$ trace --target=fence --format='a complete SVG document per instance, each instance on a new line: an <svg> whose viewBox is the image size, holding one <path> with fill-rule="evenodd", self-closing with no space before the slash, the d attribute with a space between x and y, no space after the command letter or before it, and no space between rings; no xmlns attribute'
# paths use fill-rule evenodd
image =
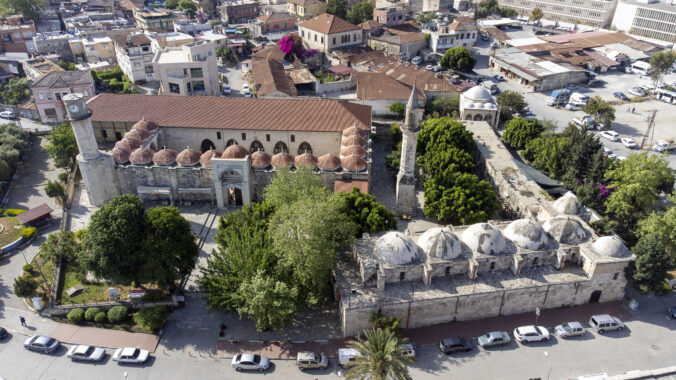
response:
<svg viewBox="0 0 676 380"><path fill-rule="evenodd" d="M136 301L112 301L98 302L52 306L42 311L40 315L50 317L67 315L71 310L79 308L85 309L96 307L102 311L106 311L116 306L125 306L128 310L135 309L150 308L156 306L160 306L177 307L179 304L176 296L172 296L172 300L150 302Z"/></svg>

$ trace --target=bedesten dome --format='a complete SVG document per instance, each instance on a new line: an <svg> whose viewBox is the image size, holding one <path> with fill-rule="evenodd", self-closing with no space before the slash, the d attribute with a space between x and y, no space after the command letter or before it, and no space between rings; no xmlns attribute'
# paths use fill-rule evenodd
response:
<svg viewBox="0 0 676 380"><path fill-rule="evenodd" d="M597 252L604 255L616 258L624 258L631 257L632 253L625 245L619 237L613 236L606 236L598 238L592 245L592 249Z"/></svg>
<svg viewBox="0 0 676 380"><path fill-rule="evenodd" d="M520 219L512 222L504 229L504 236L515 243L516 245L525 249L534 250L539 250L545 248L548 243L548 237L541 225L534 221L529 219Z"/></svg>
<svg viewBox="0 0 676 380"><path fill-rule="evenodd" d="M375 255L386 263L397 266L410 264L416 261L419 256L418 248L414 241L408 236L400 232L388 232L377 240L375 247Z"/></svg>
<svg viewBox="0 0 676 380"><path fill-rule="evenodd" d="M200 161L202 155L198 150L186 148L179 153L176 157L176 161L179 165L184 166L194 166L201 162Z"/></svg>
<svg viewBox="0 0 676 380"><path fill-rule="evenodd" d="M487 223L478 223L470 226L463 233L461 239L469 248L480 253L488 255L497 255L504 251L506 247L506 243L503 235L497 228Z"/></svg>
<svg viewBox="0 0 676 380"><path fill-rule="evenodd" d="M568 190L563 196L558 199L553 203L553 207L557 213L561 214L572 215L577 215L579 212L580 204L575 194Z"/></svg>
<svg viewBox="0 0 676 380"><path fill-rule="evenodd" d="M248 154L249 156L249 151L245 148L238 144L233 144L226 148L221 157L221 158L230 159L240 159L245 158Z"/></svg>
<svg viewBox="0 0 676 380"><path fill-rule="evenodd" d="M210 149L205 152L200 156L199 161L201 165L206 166L212 166L212 158L217 158L221 157L222 154L223 153L217 150Z"/></svg>
<svg viewBox="0 0 676 380"><path fill-rule="evenodd" d="M543 229L559 243L570 245L577 245L586 241L591 237L590 233L584 228L582 226L578 220L574 218L561 215L548 219L543 225Z"/></svg>
<svg viewBox="0 0 676 380"><path fill-rule="evenodd" d="M423 233L418 240L418 246L430 257L446 260L451 260L460 256L463 253L462 244L456 235L447 227L436 227L428 230Z"/></svg>

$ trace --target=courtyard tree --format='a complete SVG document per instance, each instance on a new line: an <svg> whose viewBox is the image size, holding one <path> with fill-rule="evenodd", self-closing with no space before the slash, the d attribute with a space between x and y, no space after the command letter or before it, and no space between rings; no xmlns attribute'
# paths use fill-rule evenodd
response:
<svg viewBox="0 0 676 380"><path fill-rule="evenodd" d="M510 18L514 18L518 16L518 12L513 8L509 7L500 7L500 12L501 16Z"/></svg>
<svg viewBox="0 0 676 380"><path fill-rule="evenodd" d="M327 13L337 16L341 18L346 18L348 6L346 0L328 0L326 10Z"/></svg>
<svg viewBox="0 0 676 380"><path fill-rule="evenodd" d="M13 289L16 296L21 297L29 297L33 295L38 286L37 282L31 278L30 274L25 274L25 275L15 278Z"/></svg>
<svg viewBox="0 0 676 380"><path fill-rule="evenodd" d="M50 234L47 238L45 242L40 245L40 255L43 259L54 263L60 260L64 262L64 264L71 264L76 261L80 250L80 246L75 239L73 232L65 230L61 230Z"/></svg>
<svg viewBox="0 0 676 380"><path fill-rule="evenodd" d="M537 7L531 11L530 17L529 15L529 20L533 22L537 22L542 19L544 15L542 9Z"/></svg>
<svg viewBox="0 0 676 380"><path fill-rule="evenodd" d="M350 193L344 192L339 193L338 196L342 201L341 211L349 217L356 226L356 230L355 237L360 237L364 233L372 233L380 231L396 229L397 225L397 220L394 214L388 210L384 205L378 202L374 196L367 193L363 193L354 187Z"/></svg>
<svg viewBox="0 0 676 380"><path fill-rule="evenodd" d="M303 46L302 39L297 33L288 33L280 39L277 43L283 53L284 52L289 59L293 56L300 58L304 57L305 51Z"/></svg>
<svg viewBox="0 0 676 380"><path fill-rule="evenodd" d="M476 60L468 49L460 46L459 46L446 50L439 62L440 66L444 69L449 69L462 72L471 72L476 64Z"/></svg>
<svg viewBox="0 0 676 380"><path fill-rule="evenodd" d="M668 271L672 268L673 262L657 235L646 235L640 239L633 249L633 253L637 256L636 260L627 267L626 272L632 284L640 293L645 294L652 292L658 292L662 290L663 283Z"/></svg>
<svg viewBox="0 0 676 380"><path fill-rule="evenodd" d="M670 50L665 50L656 53L650 56L649 62L651 66L651 70L650 75L654 87L657 88L659 84L663 80L663 76L671 71L673 65L676 60L676 53Z"/></svg>
<svg viewBox="0 0 676 380"><path fill-rule="evenodd" d="M11 169L9 165L6 161L2 160L0 160L0 181L9 181L11 178L12 173Z"/></svg>
<svg viewBox="0 0 676 380"><path fill-rule="evenodd" d="M650 236L656 236L659 238L662 245L676 263L676 207L672 204L676 204L676 196L672 195L669 200L672 205L667 208L666 210L658 212L653 212L643 220L639 221L637 234L642 238Z"/></svg>
<svg viewBox="0 0 676 380"><path fill-rule="evenodd" d="M53 198L58 202L62 202L65 195L65 190L62 184L58 181L54 181L48 180L48 181L45 187L45 192L48 197Z"/></svg>
<svg viewBox="0 0 676 380"><path fill-rule="evenodd" d="M0 125L0 160L7 162L12 168L16 168L22 156L28 152L29 146L29 135L25 130L14 123L8 123Z"/></svg>
<svg viewBox="0 0 676 380"><path fill-rule="evenodd" d="M351 8L347 12L346 16L348 21L353 24L358 25L367 20L371 20L373 17L373 7L370 2L358 2Z"/></svg>
<svg viewBox="0 0 676 380"><path fill-rule="evenodd" d="M497 197L490 183L479 179L476 175L468 173L454 174L454 180L451 185L441 184L439 178L433 178L425 182L424 205L423 211L426 216L437 219L442 222L457 225L463 225L484 222L492 218L500 209Z"/></svg>
<svg viewBox="0 0 676 380"><path fill-rule="evenodd" d="M33 20L36 24L41 18L43 10L47 7L47 3L43 0L0 0L0 9L3 15L21 14L25 18L29 20Z"/></svg>
<svg viewBox="0 0 676 380"><path fill-rule="evenodd" d="M405 114L405 106L402 102L398 101L396 101L389 105L389 111L395 114L400 118L403 118Z"/></svg>
<svg viewBox="0 0 676 380"><path fill-rule="evenodd" d="M57 65L67 71L74 71L77 69L74 62L70 61L65 61L61 60L57 62Z"/></svg>
<svg viewBox="0 0 676 380"><path fill-rule="evenodd" d="M434 148L428 150L424 157L420 157L418 161L421 172L428 178L439 178L446 177L449 173L452 175L458 172L471 172L475 170L475 165L473 157L465 151L452 146L445 149L432 147ZM449 183L445 179L443 183Z"/></svg>
<svg viewBox="0 0 676 380"><path fill-rule="evenodd" d="M498 107L500 111L500 120L505 121L509 120L513 117L512 115L516 113L523 114L524 110L528 105L524 98L520 93L516 91L507 90L500 93L497 98Z"/></svg>
<svg viewBox="0 0 676 380"><path fill-rule="evenodd" d="M412 379L408 371L407 364L411 363L415 360L413 357L405 356L406 350L404 344L408 342L406 338L398 338L393 330L376 328L372 329L366 331L363 337L359 336L357 340L349 343L348 346L358 351L362 354L357 356L354 361L349 364L345 374L347 379L361 379L386 380L390 379L403 380Z"/></svg>
<svg viewBox="0 0 676 380"><path fill-rule="evenodd" d="M276 172L271 182L264 190L264 198L266 203L276 209L284 205L290 204L300 200L309 199L324 199L328 197L329 193L321 178L309 169L300 169L293 172L286 170L280 170Z"/></svg>
<svg viewBox="0 0 676 380"><path fill-rule="evenodd" d="M423 24L432 22L432 21L438 17L435 13L421 13L417 15L416 20L421 23Z"/></svg>
<svg viewBox="0 0 676 380"><path fill-rule="evenodd" d="M502 138L512 147L516 149L524 149L530 141L540 136L540 134L544 131L544 127L535 119L530 120L520 117L508 121L505 125L505 131Z"/></svg>
<svg viewBox="0 0 676 380"><path fill-rule="evenodd" d="M0 102L10 105L17 105L30 96L30 90L29 90L27 81L24 77L24 79L11 79L6 83L0 83Z"/></svg>
<svg viewBox="0 0 676 380"><path fill-rule="evenodd" d="M164 3L164 7L168 9L176 9L178 6L179 1L177 0L166 0Z"/></svg>
<svg viewBox="0 0 676 380"><path fill-rule="evenodd" d="M455 147L472 154L476 148L472 133L468 131L462 123L449 117L426 119L422 124L420 132L417 139L417 146L416 150L418 157L424 156L428 149L438 149L448 147Z"/></svg>
<svg viewBox="0 0 676 380"><path fill-rule="evenodd" d="M441 116L452 116L456 115L459 110L459 96L455 95L448 98L440 98L432 100L428 100L425 105L425 112L428 114L433 114L433 118L437 118Z"/></svg>
<svg viewBox="0 0 676 380"><path fill-rule="evenodd" d="M50 142L44 149L47 153L54 161L55 166L58 168L65 168L70 166L79 152L77 144L71 124L66 120L53 128L51 132L45 138Z"/></svg>
<svg viewBox="0 0 676 380"><path fill-rule="evenodd" d="M257 331L264 331L270 328L277 329L286 325L292 321L297 309L296 301L299 295L298 288L290 286L284 282L277 280L260 269L255 275L241 284L236 294L240 299L241 306L236 309L241 316L248 316L255 320Z"/></svg>
<svg viewBox="0 0 676 380"><path fill-rule="evenodd" d="M197 10L196 5L190 0L180 0L178 3L178 9L184 12L188 13L189 17L192 18L195 14Z"/></svg>
<svg viewBox="0 0 676 380"><path fill-rule="evenodd" d="M609 129L615 119L615 109L613 105L602 99L598 95L589 100L587 104L583 106L583 111L591 115L596 122L602 125L604 129Z"/></svg>

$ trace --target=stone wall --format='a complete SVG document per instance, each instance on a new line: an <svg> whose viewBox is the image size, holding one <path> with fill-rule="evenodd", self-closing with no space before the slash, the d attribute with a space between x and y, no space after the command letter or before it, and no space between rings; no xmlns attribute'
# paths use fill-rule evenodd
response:
<svg viewBox="0 0 676 380"><path fill-rule="evenodd" d="M353 90L357 87L351 75L348 79L333 82L321 83L318 79L316 82L316 95L320 95L351 90Z"/></svg>

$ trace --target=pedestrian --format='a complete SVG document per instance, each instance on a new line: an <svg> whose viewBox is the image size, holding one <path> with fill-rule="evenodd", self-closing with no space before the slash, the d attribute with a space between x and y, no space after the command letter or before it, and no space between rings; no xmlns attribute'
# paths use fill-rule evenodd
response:
<svg viewBox="0 0 676 380"><path fill-rule="evenodd" d="M632 108L632 113L635 113L635 107Z"/></svg>
<svg viewBox="0 0 676 380"><path fill-rule="evenodd" d="M20 316L20 321L22 326L26 327L26 321L24 317L22 316Z"/></svg>

